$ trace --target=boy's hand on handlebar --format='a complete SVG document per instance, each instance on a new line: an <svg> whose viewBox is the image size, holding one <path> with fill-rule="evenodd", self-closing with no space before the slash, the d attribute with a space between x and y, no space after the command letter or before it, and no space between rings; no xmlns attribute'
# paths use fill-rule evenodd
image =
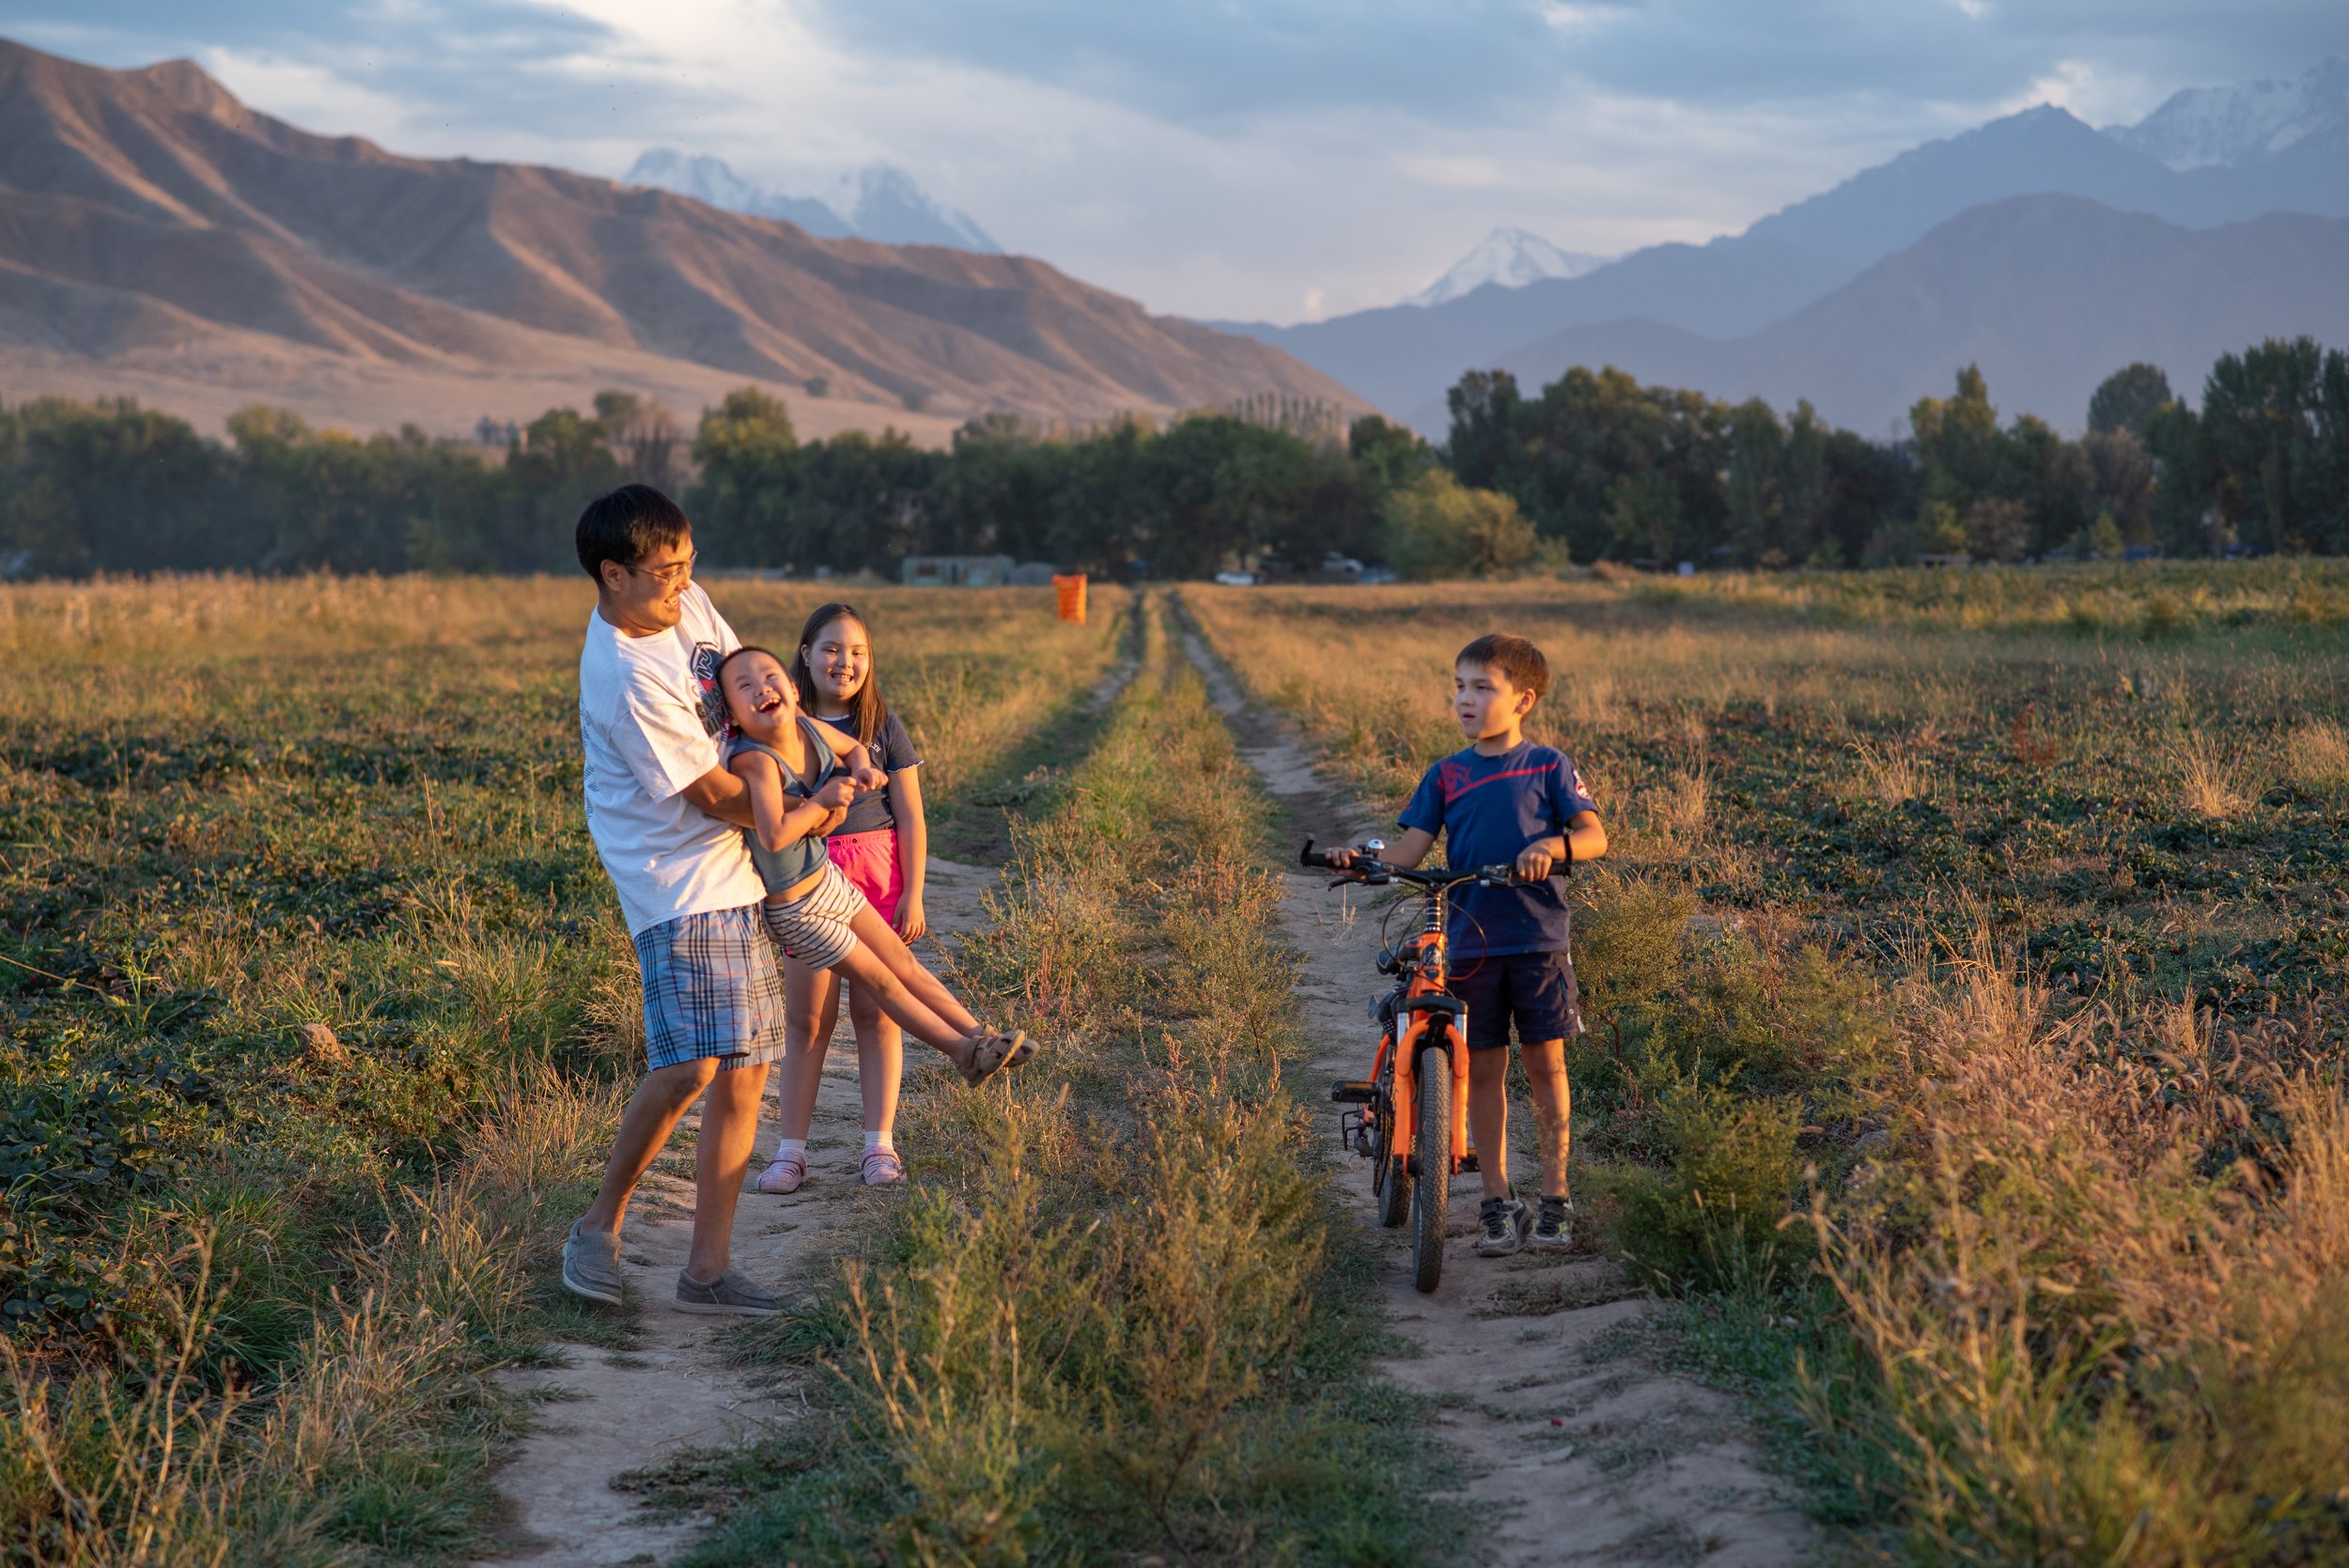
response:
<svg viewBox="0 0 2349 1568"><path fill-rule="evenodd" d="M1514 871L1518 877L1527 881L1540 881L1549 877L1556 862L1551 855L1538 844L1529 846L1519 853L1514 864Z"/></svg>
<svg viewBox="0 0 2349 1568"><path fill-rule="evenodd" d="M1351 848L1336 847L1319 851L1317 857L1326 867L1335 870L1350 869L1358 854Z"/></svg>

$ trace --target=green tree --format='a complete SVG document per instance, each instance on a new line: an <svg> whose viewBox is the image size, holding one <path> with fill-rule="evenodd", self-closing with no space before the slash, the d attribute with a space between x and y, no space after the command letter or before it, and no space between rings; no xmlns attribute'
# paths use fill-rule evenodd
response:
<svg viewBox="0 0 2349 1568"><path fill-rule="evenodd" d="M1499 492L1461 486L1448 472L1436 469L1388 495L1383 505L1386 559L1398 574L1415 581L1491 576L1520 569L1534 557L1536 534L1511 498Z"/></svg>
<svg viewBox="0 0 2349 1568"><path fill-rule="evenodd" d="M2155 365L2139 361L2108 376L2093 392L2088 409L2088 429L2094 433L2126 432L2144 439L2158 410L2175 400L2164 371Z"/></svg>

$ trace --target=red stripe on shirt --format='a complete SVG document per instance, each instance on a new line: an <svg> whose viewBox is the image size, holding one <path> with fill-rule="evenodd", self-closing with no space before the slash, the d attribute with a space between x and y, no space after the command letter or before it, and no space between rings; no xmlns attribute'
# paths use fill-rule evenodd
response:
<svg viewBox="0 0 2349 1568"><path fill-rule="evenodd" d="M1455 789L1450 787L1452 782L1449 778L1441 781L1447 787L1442 800L1447 804L1472 789L1487 784L1514 777L1541 775L1552 770L1552 767L1543 766L1502 771Z"/></svg>

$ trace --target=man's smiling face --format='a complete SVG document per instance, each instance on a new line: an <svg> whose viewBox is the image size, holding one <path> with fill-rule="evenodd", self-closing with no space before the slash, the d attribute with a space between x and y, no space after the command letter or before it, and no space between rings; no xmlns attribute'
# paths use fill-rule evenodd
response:
<svg viewBox="0 0 2349 1568"><path fill-rule="evenodd" d="M681 619L681 597L691 585L695 552L691 533L685 533L673 544L657 548L633 565L605 561L600 570L607 617L631 635L646 635L674 629Z"/></svg>
<svg viewBox="0 0 2349 1568"><path fill-rule="evenodd" d="M764 651L754 651L728 660L723 674L724 693L733 722L747 735L765 743L781 734L796 711L796 691L783 663Z"/></svg>

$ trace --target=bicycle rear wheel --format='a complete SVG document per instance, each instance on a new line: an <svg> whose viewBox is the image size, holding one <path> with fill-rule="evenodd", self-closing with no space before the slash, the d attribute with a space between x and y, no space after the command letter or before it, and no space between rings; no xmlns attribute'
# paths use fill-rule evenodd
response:
<svg viewBox="0 0 2349 1568"><path fill-rule="evenodd" d="M1450 1051L1439 1043L1423 1048L1416 1060L1416 1110L1413 1141L1416 1179L1412 1185L1411 1204L1414 1283L1421 1293L1433 1293L1440 1280L1450 1176L1453 1079Z"/></svg>

